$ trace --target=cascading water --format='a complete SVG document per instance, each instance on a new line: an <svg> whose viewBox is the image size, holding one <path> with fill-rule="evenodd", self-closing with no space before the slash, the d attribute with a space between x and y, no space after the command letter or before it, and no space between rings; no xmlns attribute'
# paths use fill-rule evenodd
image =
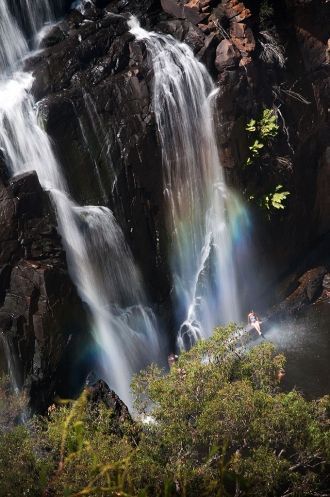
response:
<svg viewBox="0 0 330 497"><path fill-rule="evenodd" d="M13 0L8 6L9 6L14 17L19 23L21 27L31 41L34 42L38 39L39 30L48 26L55 21L56 14L59 15L63 12L65 4L65 0Z"/></svg>
<svg viewBox="0 0 330 497"><path fill-rule="evenodd" d="M171 259L179 333L178 338L180 347L186 347L200 338L209 336L216 324L238 320L240 316L234 266L229 203L231 195L226 185L223 170L220 163L214 129L212 104L217 92L211 78L206 69L194 56L190 48L171 37L142 29L135 18L131 18L129 25L137 40L143 40L151 56L154 73L154 91L153 104L162 148L164 169L164 193L167 198L169 227L173 236Z"/></svg>
<svg viewBox="0 0 330 497"><path fill-rule="evenodd" d="M19 65L21 58L28 53L27 43L22 32L11 13L5 0L1 0L0 13L6 15L0 17L0 60L4 69L0 81L0 146L4 149L7 165L13 175L35 169L43 188L50 192L56 208L59 228L66 251L69 269L81 297L90 309L94 334L102 350L102 366L104 378L126 403L130 405L129 387L131 375L149 362L158 359L159 347L153 312L147 307L141 283L130 252L125 242L124 237L112 214L108 209L99 207L79 207L69 199L67 186L47 136L38 122L38 115L30 91L33 80L32 75L22 72L13 72ZM32 9L29 15L38 15L38 9ZM37 26L38 22L33 18L30 25ZM16 42L16 49L13 48L13 38Z"/></svg>

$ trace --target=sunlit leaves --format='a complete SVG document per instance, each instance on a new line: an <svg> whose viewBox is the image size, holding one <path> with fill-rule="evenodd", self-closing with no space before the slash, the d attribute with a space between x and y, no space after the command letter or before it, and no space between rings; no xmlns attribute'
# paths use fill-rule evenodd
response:
<svg viewBox="0 0 330 497"><path fill-rule="evenodd" d="M281 185L277 185L274 192L269 193L264 196L261 201L261 205L264 207L268 210L272 208L277 209L283 209L286 207L283 203L290 194L290 192L286 191L282 191L283 186Z"/></svg>

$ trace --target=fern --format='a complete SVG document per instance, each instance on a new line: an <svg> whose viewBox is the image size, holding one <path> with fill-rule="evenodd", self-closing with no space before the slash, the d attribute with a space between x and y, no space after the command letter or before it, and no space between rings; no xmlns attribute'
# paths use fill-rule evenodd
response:
<svg viewBox="0 0 330 497"><path fill-rule="evenodd" d="M279 209L283 209L286 207L283 203L287 198L290 194L290 192L286 191L282 191L283 186L281 185L277 185L274 192L269 193L264 195L261 200L261 205L268 210L272 208L279 210Z"/></svg>
<svg viewBox="0 0 330 497"><path fill-rule="evenodd" d="M249 166L253 164L254 160L259 157L261 151L268 143L270 141L275 138L277 134L279 129L279 125L277 123L277 116L273 110L274 109L264 109L261 117L259 120L251 119L247 124L245 128L247 132L253 134L253 141L249 147L251 154L247 159L244 166Z"/></svg>
<svg viewBox="0 0 330 497"><path fill-rule="evenodd" d="M262 138L264 138L268 137L273 138L277 135L279 128L278 124L277 123L277 117L273 110L271 109L264 109L262 118L260 121L260 133Z"/></svg>

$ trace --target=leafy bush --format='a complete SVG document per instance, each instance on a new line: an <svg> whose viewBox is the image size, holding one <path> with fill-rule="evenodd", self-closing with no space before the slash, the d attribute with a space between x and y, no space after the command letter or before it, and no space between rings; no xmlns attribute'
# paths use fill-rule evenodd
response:
<svg viewBox="0 0 330 497"><path fill-rule="evenodd" d="M136 418L135 423L121 418L101 402L90 403L87 389L77 401L62 403L49 409L49 416L33 420L28 427L14 427L0 435L0 496L28 495L38 497L88 496L127 497L221 497L314 496L327 495L330 449L329 419L330 399L326 397L318 401L308 402L296 391L285 393L280 390L278 371L284 366L285 358L277 353L271 343L265 343L248 351L238 351L234 333L237 327L217 328L212 338L196 344L190 351L181 355L177 363L166 373L153 365L135 377L132 385L135 398Z"/></svg>
<svg viewBox="0 0 330 497"><path fill-rule="evenodd" d="M293 495L306 495L325 486L326 472L324 466L327 456L327 430L326 412L329 407L329 399L324 399L323 403L307 402L298 392L280 393L276 372L284 366L284 357L276 354L273 346L267 343L255 348L242 357L238 356L233 344L229 339L232 329L217 329L212 339L197 344L190 352L183 354L167 376L153 366L137 377L133 385L137 401L137 408L141 415L150 416L153 422L144 428L140 444L130 459L133 489L148 488L147 495L163 495L166 487L168 495L211 496L240 495L265 497L287 493Z"/></svg>

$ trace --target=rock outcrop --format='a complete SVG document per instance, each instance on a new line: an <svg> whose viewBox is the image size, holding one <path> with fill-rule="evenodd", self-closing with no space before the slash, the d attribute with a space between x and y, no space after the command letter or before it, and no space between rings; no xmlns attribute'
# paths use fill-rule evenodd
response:
<svg viewBox="0 0 330 497"><path fill-rule="evenodd" d="M67 392L70 392L70 366L65 362L71 360L74 366L75 360L70 359L67 353L74 352L77 343L83 344L86 339L86 331L88 319L69 277L60 238L56 230L56 217L48 195L42 190L35 171L11 178L0 179L0 332L3 336L2 343L6 343L11 354L10 361L14 362L13 372L18 386L23 386L29 391L33 409L42 410L58 391L58 386L62 381L66 382Z"/></svg>
<svg viewBox="0 0 330 497"><path fill-rule="evenodd" d="M116 419L118 423L126 422L131 423L133 422L132 418L127 407L121 400L115 392L110 389L106 383L102 380L98 380L98 381L91 385L86 387L87 396L89 403L93 406L97 406L97 404L102 403L106 405L106 407L112 410Z"/></svg>
<svg viewBox="0 0 330 497"><path fill-rule="evenodd" d="M278 305L271 309L270 314L271 318L275 319L279 317L295 314L308 305L316 301L322 294L324 289L323 284L327 274L327 268L320 266L309 270L299 277L298 282L298 286Z"/></svg>

